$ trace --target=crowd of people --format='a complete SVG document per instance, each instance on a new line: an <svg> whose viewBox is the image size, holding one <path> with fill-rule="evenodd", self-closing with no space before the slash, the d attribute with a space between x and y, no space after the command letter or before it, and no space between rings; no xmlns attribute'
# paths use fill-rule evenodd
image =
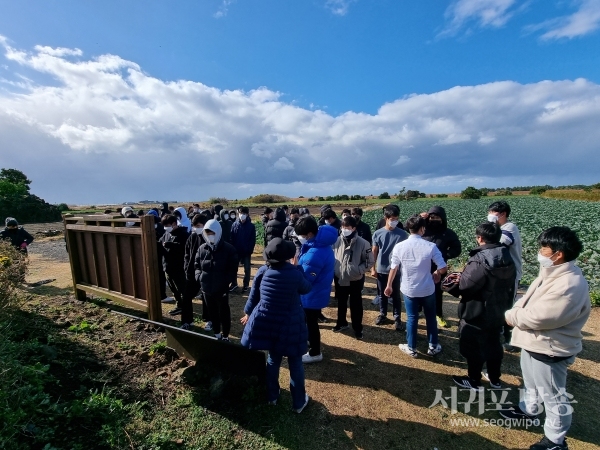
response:
<svg viewBox="0 0 600 450"><path fill-rule="evenodd" d="M374 231L362 219L362 208L344 209L340 216L328 205L321 207L319 217L313 217L307 208L265 208L262 217L264 232L264 265L258 269L251 286L251 257L256 244L256 229L247 206L228 211L220 205L203 210L196 204L187 209L164 206L146 212L154 217L162 267L159 271L163 302L176 304L169 314L181 317L181 328L193 329L192 299L200 297L205 328L218 339L228 341L231 325L229 294L239 290L249 293L241 322L244 328L241 344L251 349L268 351L267 367L268 403L276 405L280 393L279 370L283 357L288 358L293 409L300 414L310 400L305 388L303 364L323 361L319 323L326 320L321 310L329 305L332 284L337 302L337 318L332 331L338 333L351 327L356 339L363 340L363 292L367 273L376 280L377 295L373 303L380 306L375 326L385 325L390 305L396 330L406 332L406 342L398 345L401 351L412 358L419 356L417 325L422 312L426 323L428 357L435 357L442 352L438 329L448 326L443 311L443 292L459 298L458 312L459 351L467 361L467 374L453 376L453 382L463 389L482 392L484 380L491 389L502 389L501 371L504 352L520 351L525 394L518 407L499 411L507 419L535 418L545 410L545 437L531 449L565 449L572 409L566 390L567 368L582 349L582 331L591 309L588 284L575 262L583 247L574 230L558 226L543 231L538 238L540 273L520 299L517 293L522 274L522 243L517 225L510 221L511 208L506 201L494 201L473 233L475 242L463 271L448 273L448 261L462 254L461 242L449 226L444 208L436 206L401 223L399 206L390 204L383 207L381 220ZM1 235L19 249L25 249L32 239L11 217ZM126 218L135 218L145 213L126 207L120 213ZM236 280L240 266L244 272L241 289ZM406 315L406 325L401 320L402 301ZM126 226L139 226L139 222L131 221ZM168 284L173 297L165 295Z"/></svg>

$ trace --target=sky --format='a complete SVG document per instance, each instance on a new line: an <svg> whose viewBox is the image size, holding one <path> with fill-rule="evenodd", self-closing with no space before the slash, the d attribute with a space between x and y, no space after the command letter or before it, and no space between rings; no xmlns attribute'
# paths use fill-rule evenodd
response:
<svg viewBox="0 0 600 450"><path fill-rule="evenodd" d="M295 196L396 193L404 187L429 193L458 192L467 186L488 187L545 184L590 184L600 182L600 0L303 0L104 1L92 2L57 0L18 2L0 0L0 167L21 169L32 181L32 192L53 203L104 204L144 200L200 201L214 196L241 199L264 192Z"/></svg>

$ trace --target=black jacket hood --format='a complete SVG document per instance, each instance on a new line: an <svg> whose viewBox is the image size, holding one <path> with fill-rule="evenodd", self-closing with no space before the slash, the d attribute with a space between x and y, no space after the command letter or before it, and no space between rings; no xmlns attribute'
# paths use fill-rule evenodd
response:
<svg viewBox="0 0 600 450"><path fill-rule="evenodd" d="M267 263L272 264L276 264L283 263L290 259L294 257L296 253L296 246L290 241L283 240L282 238L277 237L272 239L264 250L263 257Z"/></svg>
<svg viewBox="0 0 600 450"><path fill-rule="evenodd" d="M281 222L286 222L286 216L285 211L281 208L277 208L275 212L274 219Z"/></svg>
<svg viewBox="0 0 600 450"><path fill-rule="evenodd" d="M440 206L434 206L429 209L428 214L434 214L442 218L442 222L444 229L447 228L447 217L446 212L444 208Z"/></svg>

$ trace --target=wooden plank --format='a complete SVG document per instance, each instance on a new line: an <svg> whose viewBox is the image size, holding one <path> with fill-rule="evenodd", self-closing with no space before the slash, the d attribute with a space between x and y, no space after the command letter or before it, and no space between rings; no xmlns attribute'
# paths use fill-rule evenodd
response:
<svg viewBox="0 0 600 450"><path fill-rule="evenodd" d="M99 297L106 298L112 300L141 311L147 312L147 306L145 301L107 289L94 286L84 283L77 283L77 289L78 289Z"/></svg>
<svg viewBox="0 0 600 450"><path fill-rule="evenodd" d="M133 293L133 297L137 297L136 283L136 279L134 257L132 241L131 237L130 237L126 239L126 240L128 244L129 252L129 261L131 272L131 276Z"/></svg>
<svg viewBox="0 0 600 450"><path fill-rule="evenodd" d="M162 322L162 312L159 281L156 275L158 264L158 254L156 242L156 236L153 216L144 216L141 221L142 237L142 251L145 276L146 294L149 319L155 321Z"/></svg>
<svg viewBox="0 0 600 450"><path fill-rule="evenodd" d="M111 274L109 270L109 254L108 247L106 241L107 234L101 234L101 245L103 256L104 268L106 275L106 288L110 290L112 286L111 285Z"/></svg>
<svg viewBox="0 0 600 450"><path fill-rule="evenodd" d="M68 231L68 229L65 233L66 242L69 255L69 260L72 276L72 280L74 292L75 297L79 300L85 300L86 296L84 291L77 289L77 285L81 278L80 266L77 248L76 249L77 243L73 231ZM63 218L63 222L66 228L66 218Z"/></svg>
<svg viewBox="0 0 600 450"><path fill-rule="evenodd" d="M94 237L94 235L90 234L88 234L91 243L91 247L92 259L94 267L95 280L95 284L101 287L102 284L101 281L99 270L98 255L97 249Z"/></svg>
<svg viewBox="0 0 600 450"><path fill-rule="evenodd" d="M74 230L90 232L95 233L109 233L114 234L137 235L141 235L142 231L140 227L120 227L100 226L82 225L70 224L66 224L65 227L68 230Z"/></svg>

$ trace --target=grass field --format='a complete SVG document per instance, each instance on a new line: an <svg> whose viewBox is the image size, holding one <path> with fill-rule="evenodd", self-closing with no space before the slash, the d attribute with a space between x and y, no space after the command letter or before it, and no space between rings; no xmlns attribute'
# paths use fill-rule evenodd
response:
<svg viewBox="0 0 600 450"><path fill-rule="evenodd" d="M324 362L306 368L307 391L313 400L301 415L292 414L286 363L281 370L282 398L276 407L265 406L263 392L250 380L243 380L207 367L189 368L190 363L164 347L164 333L109 312L121 307L97 298L94 302L78 302L70 295L69 267L37 252L32 244L30 281L46 278L57 278L53 283L28 291L28 302L8 321L1 321L0 346L0 444L5 449L183 449L368 449L525 449L541 437L541 428L519 429L487 425L478 419L498 419L497 413L488 409L480 416L475 406L468 414L463 408L470 394L458 391L459 411L455 414L438 404L432 408L438 388L446 398L452 395L450 376L465 372L465 362L458 352L456 332L456 299L447 298L444 311L452 327L441 331L440 341L445 350L434 359L425 356L424 321L419 321L419 356L415 360L399 352L397 346L405 337L394 331L392 323L379 327L373 324L378 311L369 304L375 293L373 280L368 277L365 292L365 341L356 341L350 333L332 333L333 322L321 326ZM584 349L570 370L568 386L576 401L573 426L569 434L570 449L598 449L600 434L597 424L600 407L596 400L600 395L600 310L595 308L584 330ZM521 382L518 355L506 354L502 370L510 402L518 400L517 389ZM243 329L238 321L247 296L231 295L233 345L237 345ZM324 312L327 317L335 317L335 299ZM252 258L254 271L263 263L258 252ZM198 326L202 326L199 304L194 304ZM484 403L493 405L492 393L486 391ZM60 239L51 242L64 247Z"/></svg>

